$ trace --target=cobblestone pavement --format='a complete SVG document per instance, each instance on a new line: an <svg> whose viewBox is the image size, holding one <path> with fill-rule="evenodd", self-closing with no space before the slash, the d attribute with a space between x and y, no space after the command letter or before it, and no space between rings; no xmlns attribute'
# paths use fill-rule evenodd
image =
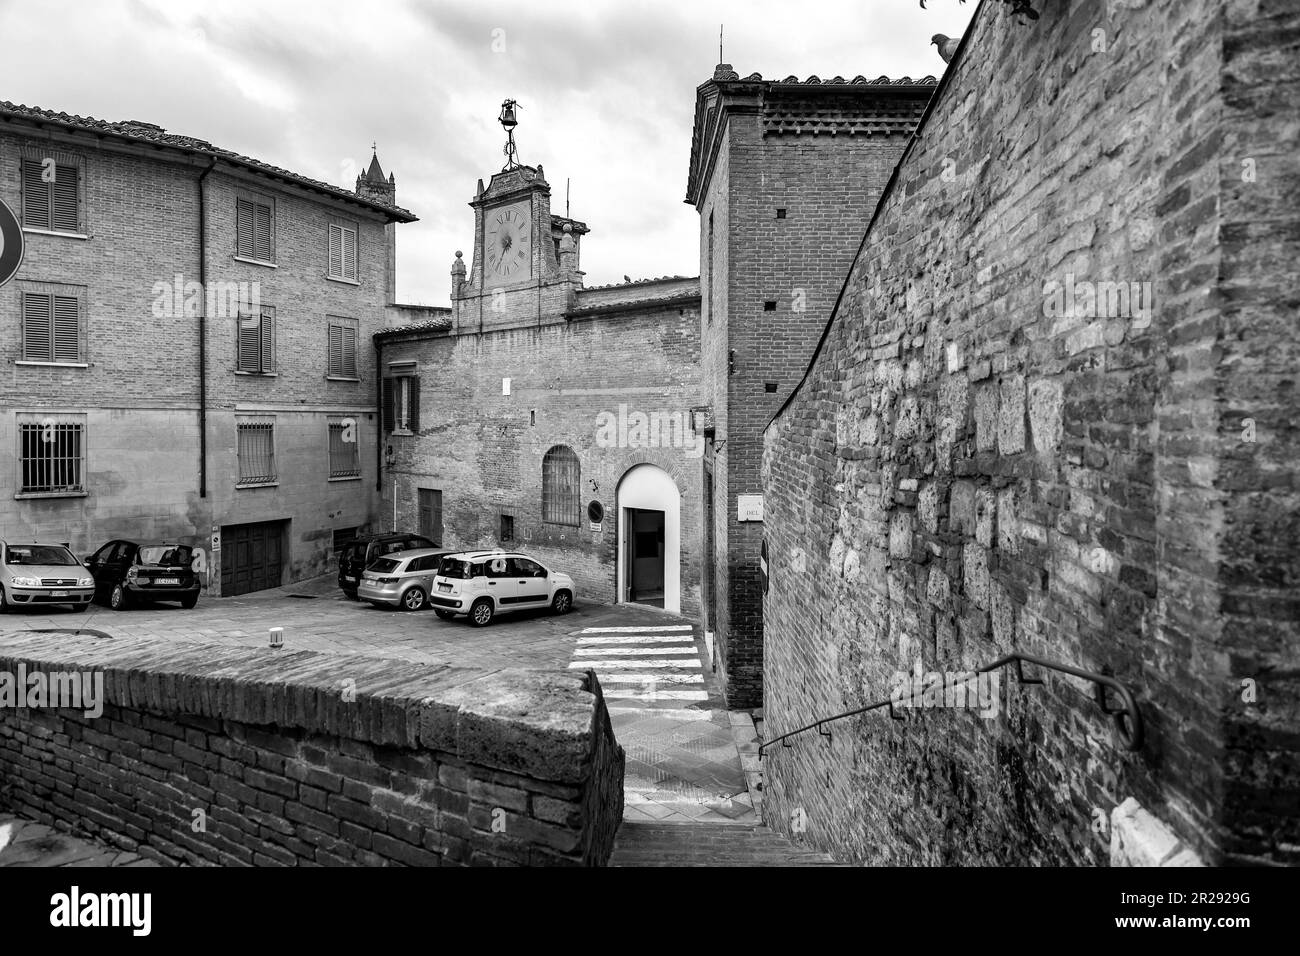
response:
<svg viewBox="0 0 1300 956"><path fill-rule="evenodd" d="M579 603L569 615L556 616L546 610L504 615L487 628L472 628L463 618L444 622L431 613L382 610L344 598L331 576L234 598L204 598L189 612L168 604L117 612L97 606L76 612L59 608L0 616L0 630L93 630L111 636L135 636L241 646L268 646L270 627L284 628L284 648L356 654L495 670L510 667L595 669L605 693L616 735L626 752L625 821L660 824L700 823L757 825L756 794L750 796L736 743L753 730L746 715L728 714L709 664L697 625L654 608ZM98 846L95 866L120 856L120 851ZM47 828L39 835L63 845L72 838ZM33 865L34 843L16 865ZM62 860L71 850L58 849L49 859Z"/></svg>
<svg viewBox="0 0 1300 956"><path fill-rule="evenodd" d="M35 866L50 867L159 866L156 862L133 853L109 847L89 840L77 838L48 826L0 812L0 867L22 867Z"/></svg>

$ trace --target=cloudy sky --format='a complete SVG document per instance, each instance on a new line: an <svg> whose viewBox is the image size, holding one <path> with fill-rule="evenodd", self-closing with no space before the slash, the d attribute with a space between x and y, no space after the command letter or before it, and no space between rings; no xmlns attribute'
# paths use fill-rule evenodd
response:
<svg viewBox="0 0 1300 956"><path fill-rule="evenodd" d="M453 252L471 246L475 181L501 168L504 135L496 120L503 98L519 100L519 160L545 166L554 212L563 213L566 178L571 180L571 213L593 229L582 245L587 285L697 271L698 214L684 202L695 88L710 77L717 58L718 25L725 24L725 58L742 76L757 71L768 77L938 76L944 64L928 40L933 33L962 34L976 2L903 0L578 0L566 1L333 0L0 0L0 99L105 119L138 119L197 137L317 179L351 188L375 141L384 170L397 176L397 201L422 219L398 228L399 301L446 305ZM58 69L51 68L50 24L58 23Z"/></svg>

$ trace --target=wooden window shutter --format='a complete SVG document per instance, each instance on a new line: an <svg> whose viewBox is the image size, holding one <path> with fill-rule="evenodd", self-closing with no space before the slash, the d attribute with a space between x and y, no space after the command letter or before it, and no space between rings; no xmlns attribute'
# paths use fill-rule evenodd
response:
<svg viewBox="0 0 1300 956"><path fill-rule="evenodd" d="M357 234L355 229L342 229L341 233L342 243L342 274L344 278L356 281L358 272L357 265Z"/></svg>
<svg viewBox="0 0 1300 956"><path fill-rule="evenodd" d="M27 361L53 361L52 324L52 298L49 294L23 293L23 358Z"/></svg>
<svg viewBox="0 0 1300 956"><path fill-rule="evenodd" d="M420 379L412 376L409 380L407 419L407 428L412 432L419 432L420 385Z"/></svg>
<svg viewBox="0 0 1300 956"><path fill-rule="evenodd" d="M76 166L56 165L56 181L51 185L52 201L52 228L58 231L80 233L79 200L79 171Z"/></svg>
<svg viewBox="0 0 1300 956"><path fill-rule="evenodd" d="M272 244L273 222L271 206L260 204L255 204L256 220L254 257L261 260L272 261Z"/></svg>
<svg viewBox="0 0 1300 956"><path fill-rule="evenodd" d="M343 326L331 323L328 328L328 374L338 376L343 375Z"/></svg>
<svg viewBox="0 0 1300 956"><path fill-rule="evenodd" d="M394 397L395 379L385 377L382 381L382 393L381 410L382 426L385 432L392 432L395 426L394 407Z"/></svg>
<svg viewBox="0 0 1300 956"><path fill-rule="evenodd" d="M356 346L357 328L350 326L343 326L341 330L341 343L342 375L349 377L357 377Z"/></svg>
<svg viewBox="0 0 1300 956"><path fill-rule="evenodd" d="M79 310L79 300L74 296L54 296L52 315L53 320L51 335L53 361L75 363L81 361Z"/></svg>
<svg viewBox="0 0 1300 956"><path fill-rule="evenodd" d="M260 370L264 372L273 372L275 368L274 314L262 313L260 320L260 347L261 361Z"/></svg>
<svg viewBox="0 0 1300 956"><path fill-rule="evenodd" d="M261 317L254 314L240 314L239 321L237 351L237 368L241 371L260 371L261 327Z"/></svg>
<svg viewBox="0 0 1300 956"><path fill-rule="evenodd" d="M23 224L29 228L48 229L52 227L49 189L47 184L42 181L42 164L33 160L22 160Z"/></svg>
<svg viewBox="0 0 1300 956"><path fill-rule="evenodd" d="M243 257L250 258L254 257L254 245L253 241L254 223L253 203L240 199L237 204L237 243L236 254Z"/></svg>
<svg viewBox="0 0 1300 956"><path fill-rule="evenodd" d="M341 277L343 273L343 230L339 226L330 224L328 228L328 274L332 277Z"/></svg>

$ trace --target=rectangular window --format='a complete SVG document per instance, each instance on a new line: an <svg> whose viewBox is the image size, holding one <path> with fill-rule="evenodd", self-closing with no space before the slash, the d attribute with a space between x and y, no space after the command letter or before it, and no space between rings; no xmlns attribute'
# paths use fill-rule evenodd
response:
<svg viewBox="0 0 1300 956"><path fill-rule="evenodd" d="M240 313L238 320L237 345L237 369L242 372L267 374L275 371L275 332L274 309L264 306L259 313Z"/></svg>
<svg viewBox="0 0 1300 956"><path fill-rule="evenodd" d="M273 262L273 251L274 218L272 205L248 199L237 199L237 235L236 252L238 256L265 262Z"/></svg>
<svg viewBox="0 0 1300 956"><path fill-rule="evenodd" d="M336 554L342 551L350 545L357 537L358 527L348 527L350 528L337 529L333 530L332 551Z"/></svg>
<svg viewBox="0 0 1300 956"><path fill-rule="evenodd" d="M330 223L328 229L328 254L329 266L328 275L332 278L356 281L358 273L357 262L357 231L356 227Z"/></svg>
<svg viewBox="0 0 1300 956"><path fill-rule="evenodd" d="M24 292L22 297L23 307L23 360L28 361L78 363L82 361L79 300L76 296L42 293Z"/></svg>
<svg viewBox="0 0 1300 956"><path fill-rule="evenodd" d="M23 159L22 164L23 221L24 227L59 232L80 233L79 182L79 170L76 166L46 163L33 159Z"/></svg>
<svg viewBox="0 0 1300 956"><path fill-rule="evenodd" d="M276 481L276 474L274 458L274 422L241 422L237 424L239 477L238 481L239 485L268 483Z"/></svg>
<svg viewBox="0 0 1300 956"><path fill-rule="evenodd" d="M330 318L328 328L328 376L333 377L355 379L357 375L357 324L354 320Z"/></svg>
<svg viewBox="0 0 1300 956"><path fill-rule="evenodd" d="M24 494L80 494L85 492L85 416L79 415L23 414L18 421L19 493Z"/></svg>
<svg viewBox="0 0 1300 956"><path fill-rule="evenodd" d="M433 542L435 547L441 547L443 531L442 506L442 491L438 489L419 488L418 493L419 517L419 533Z"/></svg>
<svg viewBox="0 0 1300 956"><path fill-rule="evenodd" d="M383 382L382 408L383 426L386 432L403 431L414 433L419 431L420 379L416 376L386 377Z"/></svg>
<svg viewBox="0 0 1300 956"><path fill-rule="evenodd" d="M510 542L514 541L514 519L512 515L506 514L500 514L500 533L499 537L501 542Z"/></svg>
<svg viewBox="0 0 1300 956"><path fill-rule="evenodd" d="M329 478L360 477L358 422L354 416L342 419L329 421Z"/></svg>

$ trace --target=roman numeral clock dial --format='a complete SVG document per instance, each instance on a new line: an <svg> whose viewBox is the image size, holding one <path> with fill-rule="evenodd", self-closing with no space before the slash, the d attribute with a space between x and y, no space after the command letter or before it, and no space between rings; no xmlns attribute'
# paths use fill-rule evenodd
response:
<svg viewBox="0 0 1300 956"><path fill-rule="evenodd" d="M531 273L531 222L524 205L489 211L487 215L486 242L485 256L491 275L501 279L518 279Z"/></svg>

